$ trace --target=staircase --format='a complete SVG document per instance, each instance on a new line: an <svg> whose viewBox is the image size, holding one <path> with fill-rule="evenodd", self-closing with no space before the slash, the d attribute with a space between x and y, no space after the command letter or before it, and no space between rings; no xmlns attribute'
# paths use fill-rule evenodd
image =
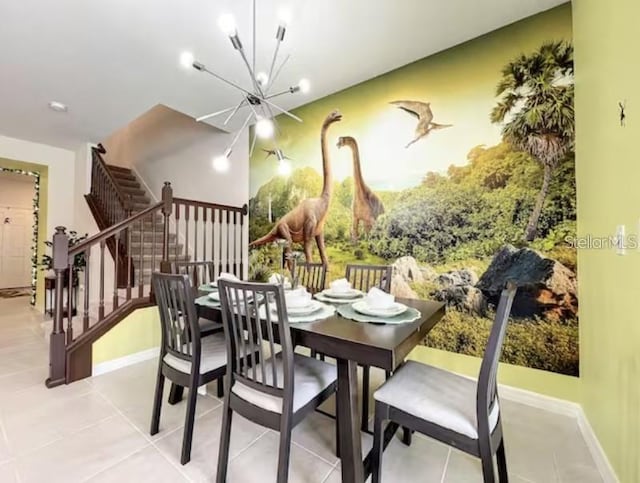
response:
<svg viewBox="0 0 640 483"><path fill-rule="evenodd" d="M152 272L160 269L161 255L160 250L163 237L163 219L161 215L153 219L147 219L143 222L143 226L135 225L131 232L131 241L129 255L134 261L134 279L139 281L142 266L142 285L149 285ZM132 214L139 213L147 209L152 205L150 195L143 188L135 173L131 169L110 165L105 165L114 178L116 184L127 200ZM189 253L183 253L183 244L179 242L177 234L169 232L168 243L172 248L168 257L169 262L180 261L190 261Z"/></svg>
<svg viewBox="0 0 640 483"><path fill-rule="evenodd" d="M50 338L50 366L47 388L65 384L90 376L92 368L92 344L135 310L155 304L150 281L153 271L171 272L175 261L204 260L213 262L215 276L224 271L243 277L247 242L244 224L247 216L247 205L238 207L174 197L170 182L164 182L161 200L154 203L133 172L126 168L106 165L102 157L105 151L100 145L92 150L91 190L85 197L100 231L82 242L70 248L65 227L57 227L53 239L53 268L56 278L54 298L54 313ZM65 291L64 286L72 286L72 262L76 256L83 256L87 263L84 271L76 274L82 296L77 305L77 315L64 308L71 306L71 291Z"/></svg>

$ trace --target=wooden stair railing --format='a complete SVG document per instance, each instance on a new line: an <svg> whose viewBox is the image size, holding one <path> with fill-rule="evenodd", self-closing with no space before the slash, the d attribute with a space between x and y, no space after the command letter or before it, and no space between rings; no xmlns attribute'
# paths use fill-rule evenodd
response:
<svg viewBox="0 0 640 483"><path fill-rule="evenodd" d="M100 143L97 147L92 147L92 163L90 192L84 196L100 231L104 230L127 219L132 215L133 207L131 200L121 189L113 174L108 168L102 156L107 151ZM114 237L108 239L106 246L114 259L118 264L118 285L121 289L126 287L128 276L124 268L130 265L129 257L130 253L126 250L126 246L122 243L116 248Z"/></svg>
<svg viewBox="0 0 640 483"><path fill-rule="evenodd" d="M161 257L159 267L161 272L170 272L173 259L213 260L217 266L216 275L223 271L231 272L242 278L244 271L244 258L247 251L247 238L244 232L247 205L236 207L173 197L171 185L166 181L162 191L162 200L92 236L70 249L65 227L57 227L53 240L53 268L56 279L54 300L55 304L52 332L50 336L50 367L46 387L53 387L90 376L92 369L92 344L136 309L153 305L153 295L150 284L144 282L144 271L154 272L157 266L156 255ZM72 306L72 294L65 287L73 287L73 283L64 284L65 276L71 281L78 276L82 292L82 299L76 315L67 308ZM105 257L105 248L109 243L113 243L115 253L112 266L114 283L112 287L105 287L105 276L111 260ZM130 254L132 242L149 248L149 255L142 248L137 257L127 257L124 267L118 262L121 249ZM84 254L86 265L83 273L75 274L72 269L74 257ZM163 232L157 234L155 220L161 215ZM125 281L124 287L119 282L123 276ZM132 279L134 272L138 273L137 280ZM172 227L171 214L176 216ZM139 240L132 240L134 231ZM180 237L185 243L177 243ZM170 236L172 229L177 234Z"/></svg>

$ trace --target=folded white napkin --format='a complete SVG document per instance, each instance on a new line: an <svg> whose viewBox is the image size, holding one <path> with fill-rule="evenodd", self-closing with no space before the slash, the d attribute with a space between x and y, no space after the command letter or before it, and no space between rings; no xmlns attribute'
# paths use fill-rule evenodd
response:
<svg viewBox="0 0 640 483"><path fill-rule="evenodd" d="M218 277L218 279L234 281L238 281L239 279L234 274L226 272L221 272Z"/></svg>
<svg viewBox="0 0 640 483"><path fill-rule="evenodd" d="M344 292L349 292L351 289L351 285L350 283L347 279L343 278L341 279L337 279L330 283L331 292L332 291L337 293Z"/></svg>
<svg viewBox="0 0 640 483"><path fill-rule="evenodd" d="M290 282L288 278L276 273L274 273L268 278L268 283L272 284L276 284L280 285L281 284L286 287L286 286L290 286Z"/></svg>
<svg viewBox="0 0 640 483"><path fill-rule="evenodd" d="M376 287L372 287L367 294L365 298L366 303L370 308L379 309L387 309L393 307L395 300L394 296L383 291Z"/></svg>
<svg viewBox="0 0 640 483"><path fill-rule="evenodd" d="M300 308L305 307L309 305L312 299L311 294L307 292L306 288L302 287L290 291L285 294L285 302L287 307L292 308Z"/></svg>

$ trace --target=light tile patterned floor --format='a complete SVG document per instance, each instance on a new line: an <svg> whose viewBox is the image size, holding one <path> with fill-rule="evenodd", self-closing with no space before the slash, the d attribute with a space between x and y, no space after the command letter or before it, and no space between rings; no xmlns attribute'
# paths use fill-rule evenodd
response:
<svg viewBox="0 0 640 483"><path fill-rule="evenodd" d="M0 299L0 481L25 483L40 482L150 482L215 481L222 402L215 397L215 386L211 387L207 396L199 396L191 463L184 466L178 464L185 407L184 402L176 406L163 405L160 433L153 438L148 434L156 361L145 362L94 378L49 390L43 384L47 371L47 343L41 327L41 314L28 308L28 298ZM602 482L575 419L502 399L509 472L513 482L568 482L585 483ZM477 460L429 439L416 436L411 447L406 447L398 440L393 441L384 456L383 480L389 483L416 482L482 482L481 471ZM334 421L316 412L294 430L290 482L340 482L340 464L334 453ZM277 434L239 417L234 417L229 482L276 481ZM370 449L371 437L363 434L363 449ZM374 371L374 380L380 381L382 375Z"/></svg>

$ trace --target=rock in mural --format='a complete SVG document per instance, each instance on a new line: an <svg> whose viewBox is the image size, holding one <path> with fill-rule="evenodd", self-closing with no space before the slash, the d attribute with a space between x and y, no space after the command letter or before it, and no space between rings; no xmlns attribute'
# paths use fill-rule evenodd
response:
<svg viewBox="0 0 640 483"><path fill-rule="evenodd" d="M441 285L445 287L450 286L465 285L469 285L474 286L478 281L478 276L472 269L464 268L463 269L451 271L444 274L439 275L437 278L437 282Z"/></svg>
<svg viewBox="0 0 640 483"><path fill-rule="evenodd" d="M482 291L475 287L467 284L462 284L458 285L448 285L441 289L434 292L433 296L438 300L446 303L448 307L453 307L459 310L484 315L487 307L487 303Z"/></svg>
<svg viewBox="0 0 640 483"><path fill-rule="evenodd" d="M435 271L429 266L419 266L415 258L411 256L405 256L397 259L392 265L394 275L400 275L404 281L408 283L420 283L433 280L437 275Z"/></svg>
<svg viewBox="0 0 640 483"><path fill-rule="evenodd" d="M518 290L512 309L512 316L528 317L537 316L558 320L576 317L578 308L576 274L556 260L545 257L536 251L527 248L517 249L511 245L506 245L496 254L487 270L476 285L492 303L497 303L499 296L507 281L512 279L517 284Z"/></svg>
<svg viewBox="0 0 640 483"><path fill-rule="evenodd" d="M409 285L402 276L396 274L392 276L391 293L396 297L413 299L418 298L416 293Z"/></svg>

